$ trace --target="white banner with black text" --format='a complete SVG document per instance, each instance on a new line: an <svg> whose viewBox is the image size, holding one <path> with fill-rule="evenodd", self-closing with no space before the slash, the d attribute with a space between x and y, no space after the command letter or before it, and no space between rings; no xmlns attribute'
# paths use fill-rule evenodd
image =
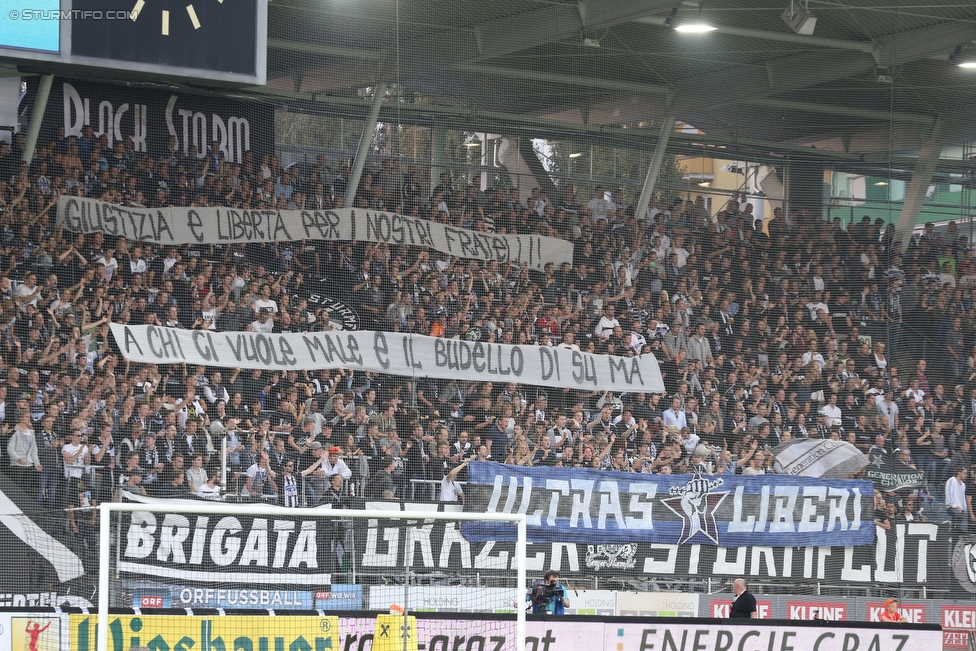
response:
<svg viewBox="0 0 976 651"><path fill-rule="evenodd" d="M58 222L73 232L86 234L98 232L161 245L198 244L221 244L310 240L362 241L427 247L456 257L518 264L527 263L530 269L542 270L547 262L573 262L573 244L562 239L535 235L505 235L471 230L398 214L359 209L313 210L245 210L230 208L193 207L139 208L126 207L91 199L64 196L58 202Z"/></svg>
<svg viewBox="0 0 976 651"><path fill-rule="evenodd" d="M652 354L630 357L598 355L554 347L485 343L398 333L369 331L265 334L249 332L214 332L150 326L131 326L111 324L113 335L124 357L132 361L159 364L183 363L253 369L297 370L302 369L346 368L405 376L525 383L565 388L663 393L665 389L657 360Z"/></svg>

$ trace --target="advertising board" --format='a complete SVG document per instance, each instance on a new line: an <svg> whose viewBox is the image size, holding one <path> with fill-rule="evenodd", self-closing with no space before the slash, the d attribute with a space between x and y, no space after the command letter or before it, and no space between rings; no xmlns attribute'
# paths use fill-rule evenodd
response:
<svg viewBox="0 0 976 651"><path fill-rule="evenodd" d="M728 651L734 649L792 649L796 651L853 651L857 650L898 651L940 648L943 632L936 626L921 627L869 625L834 622L829 628L812 622L777 623L691 620L624 622L618 619L609 622L566 618L527 621L526 651L558 651L569 648L590 651L657 651L671 649ZM109 630L109 648L144 646L159 649L341 649L351 651L369 651L377 620L371 617L292 617L220 616L211 618L194 616L111 616ZM431 618L417 617L416 626L417 648L427 651L477 650L508 651L515 649L514 619ZM70 615L70 651L91 651L94 647L95 617L91 615Z"/></svg>

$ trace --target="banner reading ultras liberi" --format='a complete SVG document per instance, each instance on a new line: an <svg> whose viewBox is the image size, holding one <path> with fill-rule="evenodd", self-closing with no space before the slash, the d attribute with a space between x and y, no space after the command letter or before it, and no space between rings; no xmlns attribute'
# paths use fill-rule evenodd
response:
<svg viewBox="0 0 976 651"><path fill-rule="evenodd" d="M865 481L817 479L777 475L763 476L761 480L743 475L658 475L630 474L596 470L517 466L474 461L469 465L469 479L465 489L465 510L482 513L527 513L528 540L533 543L559 541L589 544L655 543L685 545L697 543L732 548L747 546L845 546L868 545L874 542L872 484ZM462 522L460 531L470 540L510 540L513 529L506 522Z"/></svg>
<svg viewBox="0 0 976 651"><path fill-rule="evenodd" d="M564 388L590 388L604 390L663 393L665 389L656 358L650 354L633 357L604 356L553 347L496 344L395 333L369 331L265 334L249 332L215 332L148 326L130 326L111 324L112 331L124 357L133 361L158 364L183 363L253 369L304 369L347 368L399 375L454 379L510 381Z"/></svg>
<svg viewBox="0 0 976 651"><path fill-rule="evenodd" d="M313 210L241 210L230 208L130 208L79 197L61 197L58 203L58 222L73 232L85 234L99 232L162 245L279 242L308 239L364 241L423 246L459 257L504 263L527 263L531 269L542 270L547 262L573 262L573 244L560 239L535 235L502 235L457 228L423 219L396 214L359 209Z"/></svg>

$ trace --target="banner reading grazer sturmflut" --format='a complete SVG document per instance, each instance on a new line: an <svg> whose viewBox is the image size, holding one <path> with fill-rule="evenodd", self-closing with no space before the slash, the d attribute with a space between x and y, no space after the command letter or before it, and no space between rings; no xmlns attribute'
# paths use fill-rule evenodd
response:
<svg viewBox="0 0 976 651"><path fill-rule="evenodd" d="M181 363L254 369L304 369L347 368L399 375L452 379L509 381L558 387L660 393L665 391L657 359L650 354L627 358L592 354L552 347L484 343L406 334L368 331L266 334L247 332L215 332L148 326L129 326L111 324L113 334L125 358L133 361L158 364Z"/></svg>
<svg viewBox="0 0 976 651"><path fill-rule="evenodd" d="M726 475L638 475L597 470L523 467L473 461L469 468L469 482L465 490L465 510L482 513L525 513L528 517L528 539L533 542L552 541L555 535L562 541L588 543L622 543L645 542L678 544L697 543L726 547L755 546L847 546L871 544L874 540L873 507L873 487L870 482L815 479L769 475L758 477ZM461 523L465 537L474 540L511 537L511 528L495 522Z"/></svg>
<svg viewBox="0 0 976 651"><path fill-rule="evenodd" d="M315 210L242 210L231 208L130 208L84 198L64 196L58 201L58 222L72 232L85 233L99 232L162 245L191 244L217 244L292 241L305 239L362 241L423 246L459 257L504 263L527 264L531 269L542 270L547 262L573 262L573 244L561 239L536 235L503 235L453 227L423 219L396 214L357 209Z"/></svg>

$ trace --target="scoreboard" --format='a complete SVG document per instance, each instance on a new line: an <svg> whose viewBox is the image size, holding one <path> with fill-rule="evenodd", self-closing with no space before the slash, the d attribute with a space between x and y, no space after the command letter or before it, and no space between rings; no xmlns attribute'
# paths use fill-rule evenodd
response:
<svg viewBox="0 0 976 651"><path fill-rule="evenodd" d="M110 69L174 78L188 78L240 85L263 85L266 80L267 0L0 0L0 62L16 64L21 70L68 73L75 67Z"/></svg>

